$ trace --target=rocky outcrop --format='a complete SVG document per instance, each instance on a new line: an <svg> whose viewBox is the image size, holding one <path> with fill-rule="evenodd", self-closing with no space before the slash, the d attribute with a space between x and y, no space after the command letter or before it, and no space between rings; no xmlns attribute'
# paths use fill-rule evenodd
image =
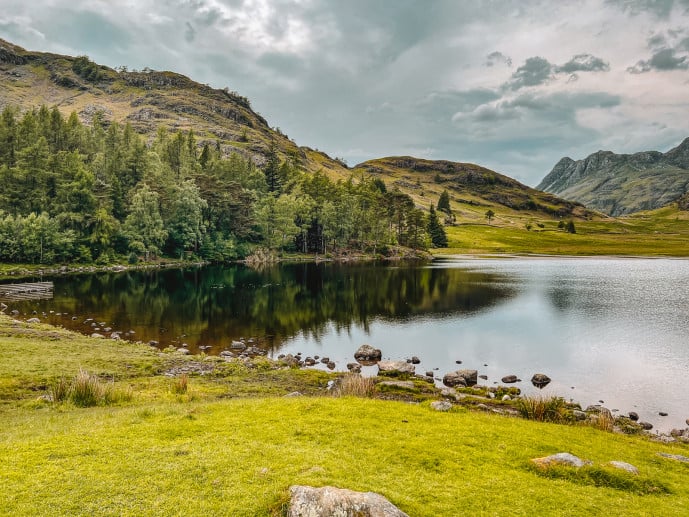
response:
<svg viewBox="0 0 689 517"><path fill-rule="evenodd" d="M649 151L632 154L618 154L608 151L598 151L584 159L575 161L568 157L562 158L536 188L585 205L614 216L622 215L638 211L658 208L677 201L684 194L689 191L689 138L686 138L680 145L664 154L657 151Z"/></svg>
<svg viewBox="0 0 689 517"><path fill-rule="evenodd" d="M443 378L443 384L448 387L465 386L473 386L477 384L478 376L478 372L475 370L471 370L463 369L448 373Z"/></svg>
<svg viewBox="0 0 689 517"><path fill-rule="evenodd" d="M415 366L405 361L378 361L378 371L379 375L395 376L412 375L415 373Z"/></svg>
<svg viewBox="0 0 689 517"><path fill-rule="evenodd" d="M286 517L319 517L323 516L338 517L408 517L408 515L400 510L381 495L371 492L359 492L328 486L318 488L296 485L290 487L290 502Z"/></svg>

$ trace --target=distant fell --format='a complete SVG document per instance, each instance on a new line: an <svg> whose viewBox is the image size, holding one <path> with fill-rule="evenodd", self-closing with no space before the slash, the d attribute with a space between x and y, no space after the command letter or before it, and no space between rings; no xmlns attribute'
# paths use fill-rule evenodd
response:
<svg viewBox="0 0 689 517"><path fill-rule="evenodd" d="M364 162L353 168L354 172L361 172L369 174L382 180L392 188L396 187L410 193L421 205L430 193L436 194L443 190L447 190L452 193L453 200L460 205L478 207L494 207L499 205L516 212L528 211L554 217L587 217L591 213L579 203L562 199L555 195L531 188L509 177L476 164L437 160L430 160L405 156L396 156L376 159Z"/></svg>
<svg viewBox="0 0 689 517"><path fill-rule="evenodd" d="M568 157L562 158L536 188L572 200L614 216L623 215L639 211L659 208L676 201L689 190L689 137L668 152L649 151L632 154L618 154L608 151L599 151L582 160L575 161Z"/></svg>

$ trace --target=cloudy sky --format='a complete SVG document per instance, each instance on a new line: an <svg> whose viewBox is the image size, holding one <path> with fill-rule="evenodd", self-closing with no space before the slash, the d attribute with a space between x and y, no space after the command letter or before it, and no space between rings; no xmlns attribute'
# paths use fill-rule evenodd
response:
<svg viewBox="0 0 689 517"><path fill-rule="evenodd" d="M89 56L103 65L176 71L216 87L228 87L250 98L255 109L297 142L345 159L352 165L371 158L401 154L478 163L534 186L565 155L578 159L600 149L629 152L652 149L667 151L689 135L689 0L585 0L551 1L527 0L69 0L0 0L0 36L28 49Z"/></svg>

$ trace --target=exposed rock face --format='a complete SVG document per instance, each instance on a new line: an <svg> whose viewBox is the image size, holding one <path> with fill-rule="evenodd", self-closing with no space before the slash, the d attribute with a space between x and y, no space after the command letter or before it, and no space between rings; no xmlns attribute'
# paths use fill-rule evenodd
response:
<svg viewBox="0 0 689 517"><path fill-rule="evenodd" d="M402 375L413 375L415 372L415 366L405 361L378 361L378 371L379 375L389 375L393 376Z"/></svg>
<svg viewBox="0 0 689 517"><path fill-rule="evenodd" d="M478 372L475 370L470 370L464 369L446 374L443 378L443 384L449 387L462 386L473 386L477 384L478 376Z"/></svg>
<svg viewBox="0 0 689 517"><path fill-rule="evenodd" d="M582 160L575 161L567 157L561 159L536 188L567 199L580 202L587 206L615 216L661 207L676 201L689 190L689 138L686 138L680 145L664 154L656 151L639 152L631 155L618 154L608 151L599 151Z"/></svg>
<svg viewBox="0 0 689 517"><path fill-rule="evenodd" d="M291 497L287 517L408 517L408 515L400 510L381 495L371 492L359 492L327 486L319 488L295 485L290 488Z"/></svg>
<svg viewBox="0 0 689 517"><path fill-rule="evenodd" d="M378 361L382 358L382 354L381 350L367 344L363 344L365 345L360 346L355 353L354 356L357 361L364 362L373 362Z"/></svg>

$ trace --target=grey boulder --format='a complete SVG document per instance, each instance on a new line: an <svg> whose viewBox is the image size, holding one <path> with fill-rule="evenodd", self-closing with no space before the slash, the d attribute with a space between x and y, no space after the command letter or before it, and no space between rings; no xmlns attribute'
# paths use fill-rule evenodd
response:
<svg viewBox="0 0 689 517"><path fill-rule="evenodd" d="M286 517L349 517L353 516L362 517L408 517L408 515L400 510L381 495L371 492L359 492L328 486L318 488L306 486L295 485L290 487L290 502Z"/></svg>

